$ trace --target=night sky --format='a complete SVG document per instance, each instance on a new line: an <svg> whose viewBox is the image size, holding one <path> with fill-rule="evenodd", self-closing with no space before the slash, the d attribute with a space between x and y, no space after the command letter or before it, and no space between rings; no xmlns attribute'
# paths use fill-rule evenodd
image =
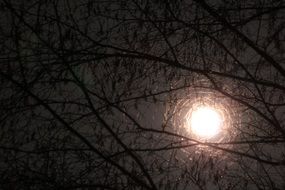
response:
<svg viewBox="0 0 285 190"><path fill-rule="evenodd" d="M0 0L0 190L45 190L54 189L99 190L103 189L126 190L171 190L285 190L285 3L280 0L179 0L175 1L167 0L77 0Z"/></svg>

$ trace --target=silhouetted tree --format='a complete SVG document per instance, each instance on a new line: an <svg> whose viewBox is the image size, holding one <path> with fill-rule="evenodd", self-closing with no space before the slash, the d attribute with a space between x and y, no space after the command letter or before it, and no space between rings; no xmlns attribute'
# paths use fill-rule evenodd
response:
<svg viewBox="0 0 285 190"><path fill-rule="evenodd" d="M82 0L78 1L64 0L35 0L29 1L1 0L0 43L1 54L0 79L0 188L5 189L205 189L284 189L285 155L285 81L284 46L285 7L283 1L226 0L214 1L197 0L187 1L156 0L152 1L124 0L115 1L103 0ZM187 113L196 104L210 104L219 107L223 113L225 132L218 138L206 141L197 137L187 130Z"/></svg>

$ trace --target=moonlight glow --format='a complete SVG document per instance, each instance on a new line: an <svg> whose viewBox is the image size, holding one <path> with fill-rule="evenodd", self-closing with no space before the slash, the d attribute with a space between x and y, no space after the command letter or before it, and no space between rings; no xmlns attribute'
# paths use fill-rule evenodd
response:
<svg viewBox="0 0 285 190"><path fill-rule="evenodd" d="M221 130L222 120L221 116L218 111L213 108L209 107L200 107L195 110L194 109L190 117L190 123L191 131L196 135L203 138L211 138L217 135L218 135Z"/></svg>
<svg viewBox="0 0 285 190"><path fill-rule="evenodd" d="M166 108L164 115L165 123L170 123L177 134L191 138L196 140L200 142L206 142L219 143L226 142L233 139L231 138L235 136L236 131L234 126L240 126L239 108L234 102L217 93L215 93L206 89L194 89L190 88L185 94L181 94L179 101L171 102ZM187 153L189 150L186 150Z"/></svg>

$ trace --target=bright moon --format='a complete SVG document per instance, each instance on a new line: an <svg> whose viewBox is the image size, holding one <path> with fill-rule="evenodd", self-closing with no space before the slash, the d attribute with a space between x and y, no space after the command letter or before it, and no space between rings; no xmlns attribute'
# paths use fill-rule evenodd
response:
<svg viewBox="0 0 285 190"><path fill-rule="evenodd" d="M193 133L198 136L202 138L211 138L215 136L220 132L222 123L222 119L221 116L218 111L217 112L214 108L208 107L200 107L198 108L192 112L190 120L190 126Z"/></svg>

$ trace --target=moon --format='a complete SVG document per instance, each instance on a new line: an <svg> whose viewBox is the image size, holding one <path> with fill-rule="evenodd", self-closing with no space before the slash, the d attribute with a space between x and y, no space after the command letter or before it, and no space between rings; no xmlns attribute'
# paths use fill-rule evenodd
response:
<svg viewBox="0 0 285 190"><path fill-rule="evenodd" d="M218 135L221 131L222 122L222 118L219 112L215 108L203 106L204 107L199 107L192 111L191 115L190 116L190 128L192 132L192 133L201 138L208 139L212 138Z"/></svg>

